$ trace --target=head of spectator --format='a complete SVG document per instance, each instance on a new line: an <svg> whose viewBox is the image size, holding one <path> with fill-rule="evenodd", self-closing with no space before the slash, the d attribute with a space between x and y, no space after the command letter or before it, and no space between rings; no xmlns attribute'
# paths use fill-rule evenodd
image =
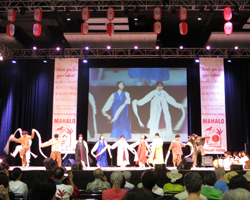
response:
<svg viewBox="0 0 250 200"><path fill-rule="evenodd" d="M54 175L55 181L62 182L64 178L64 169L60 167L56 168L54 171Z"/></svg>
<svg viewBox="0 0 250 200"><path fill-rule="evenodd" d="M225 169L221 167L219 167L215 169L215 172L217 180L223 180L224 182Z"/></svg>
<svg viewBox="0 0 250 200"><path fill-rule="evenodd" d="M93 174L95 179L101 179L103 175L103 171L99 168L95 169L97 170L94 170Z"/></svg>
<svg viewBox="0 0 250 200"><path fill-rule="evenodd" d="M243 176L245 177L248 182L250 182L250 171L247 171Z"/></svg>
<svg viewBox="0 0 250 200"><path fill-rule="evenodd" d="M171 183L174 183L178 180L182 178L182 174L177 171L179 170L175 169L170 170L172 171L166 173L167 176L170 180L171 178Z"/></svg>
<svg viewBox="0 0 250 200"><path fill-rule="evenodd" d="M194 194L198 196L200 195L201 189L203 182L202 178L198 173L194 172L187 172L189 173L185 174L184 179L184 184L186 187L186 189L189 194L190 196L190 194Z"/></svg>
<svg viewBox="0 0 250 200"><path fill-rule="evenodd" d="M126 182L129 182L131 178L131 172L129 171L125 171L122 173L124 177Z"/></svg>
<svg viewBox="0 0 250 200"><path fill-rule="evenodd" d="M22 176L22 170L19 168L14 168L12 172L12 179L16 181L20 180Z"/></svg>
<svg viewBox="0 0 250 200"><path fill-rule="evenodd" d="M4 161L3 160L0 164L0 171L4 171L2 172L6 173L6 174L9 178L9 165Z"/></svg>
<svg viewBox="0 0 250 200"><path fill-rule="evenodd" d="M123 176L121 172L117 171L116 171L112 173L110 177L110 180L113 186L111 187L114 189L121 189L121 185L123 182Z"/></svg>
<svg viewBox="0 0 250 200"><path fill-rule="evenodd" d="M144 188L138 188L136 187L128 191L124 197L123 196L123 200L143 200L141 199L153 200L154 198L154 197L151 192Z"/></svg>
<svg viewBox="0 0 250 200"><path fill-rule="evenodd" d="M204 181L205 185L211 186L215 186L214 185L216 182L216 175L214 171L206 171L204 174Z"/></svg>
<svg viewBox="0 0 250 200"><path fill-rule="evenodd" d="M249 186L247 181L245 177L241 175L238 175L234 176L230 179L229 184L229 189L233 189L242 188L249 190Z"/></svg>
<svg viewBox="0 0 250 200"><path fill-rule="evenodd" d="M245 200L250 199L250 192L248 190L241 188L237 188L239 189L233 189L228 191L223 195L221 200Z"/></svg>
<svg viewBox="0 0 250 200"><path fill-rule="evenodd" d="M179 200L179 199L175 197L171 197L166 195L159 197L155 200Z"/></svg>
<svg viewBox="0 0 250 200"><path fill-rule="evenodd" d="M1 172L0 173L0 191L1 189L0 199L9 199L9 192L8 194L9 186L9 179L7 175L5 174L7 173Z"/></svg>
<svg viewBox="0 0 250 200"><path fill-rule="evenodd" d="M227 172L224 176L224 179L227 184L229 184L230 179L234 176L238 175L239 174L235 171L229 171L231 172Z"/></svg>
<svg viewBox="0 0 250 200"><path fill-rule="evenodd" d="M154 171L150 171L150 170L148 171L144 171L141 177L142 183L144 188L145 188L151 191L153 187L154 187L156 183L157 177Z"/></svg>

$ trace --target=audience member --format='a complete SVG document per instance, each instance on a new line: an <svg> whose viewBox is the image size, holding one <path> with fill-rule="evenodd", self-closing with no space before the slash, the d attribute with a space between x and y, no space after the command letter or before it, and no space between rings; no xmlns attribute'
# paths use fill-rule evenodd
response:
<svg viewBox="0 0 250 200"><path fill-rule="evenodd" d="M73 180L73 176L72 172L68 172L68 177L71 185L67 185L62 183L62 182L64 179L64 172L63 168L60 167L54 170L54 175L57 192L56 193L56 197L61 199L68 200L71 198L69 197L78 197L79 195L79 191L77 187L74 184Z"/></svg>
<svg viewBox="0 0 250 200"><path fill-rule="evenodd" d="M189 195L190 197L190 199L194 197L195 198L199 199L207 200L207 199L204 195L200 194L201 188L203 182L201 177L198 173L194 172L190 172L186 174L185 173L184 180L184 184L186 188L186 190L185 191L175 195L174 197L178 198L179 200L183 200L189 198ZM192 195L190 196L190 193Z"/></svg>
<svg viewBox="0 0 250 200"><path fill-rule="evenodd" d="M19 168L14 168L12 172L12 178L13 180L9 182L9 190L15 194L22 194L25 200L26 198L27 200L28 189L27 184L26 184L20 180L22 176L22 170Z"/></svg>
<svg viewBox="0 0 250 200"><path fill-rule="evenodd" d="M123 176L121 172L117 171L116 171L112 173L110 177L110 180L112 184L112 188L110 189L104 190L102 194L102 199L105 200L119 200L123 198L128 191L128 190L121 189L121 185L123 180Z"/></svg>
<svg viewBox="0 0 250 200"><path fill-rule="evenodd" d="M131 189L135 187L132 183L129 182L131 178L131 172L129 171L125 171L122 173L125 179L125 186L123 187L128 188L130 188Z"/></svg>
<svg viewBox="0 0 250 200"><path fill-rule="evenodd" d="M106 189L110 189L111 187L110 182L109 184L105 175L103 175L103 171L99 168L95 170L94 170L93 174L95 179L93 182L88 183L86 188L90 193L90 191L97 192L101 190L101 191Z"/></svg>
<svg viewBox="0 0 250 200"><path fill-rule="evenodd" d="M250 199L250 192L248 190L241 188L237 188L239 189L233 189L226 192L223 196L221 200L246 200Z"/></svg>
<svg viewBox="0 0 250 200"><path fill-rule="evenodd" d="M229 189L230 189L245 188L243 189L249 190L249 186L247 181L245 177L241 175L237 175L235 176L234 176L230 179L229 184Z"/></svg>
<svg viewBox="0 0 250 200"><path fill-rule="evenodd" d="M225 171L225 169L221 167L219 167L215 169L215 172L217 180L215 184L214 183L214 188L219 190L223 192L224 193L228 190L228 186L224 179Z"/></svg>
<svg viewBox="0 0 250 200"><path fill-rule="evenodd" d="M247 171L243 176L245 177L248 183L250 189L250 171Z"/></svg>
<svg viewBox="0 0 250 200"><path fill-rule="evenodd" d="M172 196L168 196L166 195L164 196L159 197L155 200L178 200L178 198Z"/></svg>
<svg viewBox="0 0 250 200"><path fill-rule="evenodd" d="M235 171L229 171L231 172L227 172L224 176L224 179L227 184L229 184L230 179L234 176L238 175L239 174Z"/></svg>
<svg viewBox="0 0 250 200"><path fill-rule="evenodd" d="M182 178L182 174L177 171L179 170L174 169L172 170L171 171L166 173L167 176L170 180L171 178L171 183L166 183L163 187L164 192L169 192L178 193L184 191L184 187L180 184L179 184L178 180Z"/></svg>
<svg viewBox="0 0 250 200"><path fill-rule="evenodd" d="M2 193L0 195L0 199L3 200L15 200L15 196L13 192L9 192L9 179L5 172L0 172L0 189Z"/></svg>
<svg viewBox="0 0 250 200"><path fill-rule="evenodd" d="M67 185L71 185L68 177L64 177L63 181L62 182L62 183ZM64 174L68 173L67 172L67 171L66 167L62 166L60 167L64 170ZM54 182L55 180L54 176L53 175L52 177L50 177Z"/></svg>
<svg viewBox="0 0 250 200"><path fill-rule="evenodd" d="M135 187L133 188L127 192L125 196L124 195L123 200L154 200L154 197L150 191L144 188L139 188Z"/></svg>

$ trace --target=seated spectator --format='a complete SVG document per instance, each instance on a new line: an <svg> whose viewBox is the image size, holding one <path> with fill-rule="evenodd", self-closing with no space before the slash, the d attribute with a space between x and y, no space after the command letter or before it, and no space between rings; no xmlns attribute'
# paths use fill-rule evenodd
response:
<svg viewBox="0 0 250 200"><path fill-rule="evenodd" d="M180 184L179 184L178 180L182 178L182 174L177 171L179 170L174 169L172 170L171 171L166 173L167 177L171 180L171 183L166 183L163 187L164 192L168 192L177 193L184 191L184 187Z"/></svg>
<svg viewBox="0 0 250 200"><path fill-rule="evenodd" d="M103 171L99 168L95 170L94 170L93 174L95 179L93 182L88 183L86 189L88 192L93 191L93 192L97 192L101 190L110 189L111 187L110 182L109 184L105 175L103 175Z"/></svg>
<svg viewBox="0 0 250 200"><path fill-rule="evenodd" d="M4 172L0 172L0 189L2 192L0 195L0 199L3 200L15 200L15 196L13 192L9 192L9 179L6 173Z"/></svg>
<svg viewBox="0 0 250 200"><path fill-rule="evenodd" d="M70 182L68 177L64 177L64 180L62 182L63 184L70 185ZM67 173L67 169L63 166L60 167L64 170L64 174ZM54 176L53 175L52 177L50 177L54 182L55 180Z"/></svg>
<svg viewBox="0 0 250 200"><path fill-rule="evenodd" d="M214 188L219 190L223 192L224 193L228 190L228 186L224 179L225 171L225 169L221 167L219 167L215 169L216 178L217 180L215 184L214 183Z"/></svg>
<svg viewBox="0 0 250 200"><path fill-rule="evenodd" d="M110 180L112 184L112 188L110 189L104 190L102 194L102 199L105 200L121 200L125 195L128 191L128 190L121 189L121 187L123 180L123 176L121 172L117 171L116 171L112 173L110 177Z"/></svg>
<svg viewBox="0 0 250 200"><path fill-rule="evenodd" d="M125 171L122 173L125 179L125 186L123 187L131 189L135 187L134 185L129 182L131 178L131 172L129 171Z"/></svg>
<svg viewBox="0 0 250 200"><path fill-rule="evenodd" d="M223 193L222 191L218 190L213 187L216 182L216 175L214 171L208 171L204 173L204 182L205 186L202 188L201 193L202 194L208 198L206 199L221 200Z"/></svg>
<svg viewBox="0 0 250 200"><path fill-rule="evenodd" d="M248 183L250 189L250 171L247 171L243 176L245 177Z"/></svg>
<svg viewBox="0 0 250 200"><path fill-rule="evenodd" d="M239 189L233 189L226 192L223 196L221 200L246 200L250 199L250 192L248 190L241 188L237 188Z"/></svg>
<svg viewBox="0 0 250 200"><path fill-rule="evenodd" d="M27 200L28 189L27 184L23 183L25 182L20 181L20 180L22 176L22 170L19 168L14 168L12 172L12 178L13 180L9 182L9 190L15 194L22 194L25 200L26 198Z"/></svg>
<svg viewBox="0 0 250 200"><path fill-rule="evenodd" d="M126 194L123 198L123 200L154 200L154 196L151 194L153 193L144 188L140 188L134 187L136 188L133 188L126 193Z"/></svg>
<svg viewBox="0 0 250 200"><path fill-rule="evenodd" d="M174 197L178 198L179 200L190 199L195 199L200 200L200 199L204 200L208 200L207 199L204 195L200 194L201 189L202 185L203 182L201 177L198 173L194 172L190 172L186 174L185 173L184 180L184 185L186 186L186 190L185 191L175 195Z"/></svg>
<svg viewBox="0 0 250 200"><path fill-rule="evenodd" d="M227 184L229 184L230 179L234 176L238 175L239 174L235 171L229 171L231 172L227 172L224 176L224 179Z"/></svg>
<svg viewBox="0 0 250 200"><path fill-rule="evenodd" d="M64 172L63 168L60 167L54 170L54 175L57 192L56 190L56 197L61 199L68 200L71 198L69 197L77 197L79 196L79 192L78 188L74 185L73 179L73 175L72 172L68 172L68 177L71 185L67 185L62 183L62 182L64 179Z"/></svg>
<svg viewBox="0 0 250 200"><path fill-rule="evenodd" d="M245 177L241 175L237 175L235 176L234 176L230 179L229 184L229 189L230 189L245 188L243 189L249 190L249 186L247 181Z"/></svg>

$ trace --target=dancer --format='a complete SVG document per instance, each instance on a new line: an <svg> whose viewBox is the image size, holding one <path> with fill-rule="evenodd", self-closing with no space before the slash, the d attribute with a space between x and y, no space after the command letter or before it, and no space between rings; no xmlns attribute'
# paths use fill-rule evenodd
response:
<svg viewBox="0 0 250 200"><path fill-rule="evenodd" d="M58 134L54 134L54 138L53 138L48 141L41 144L42 149L43 148L51 145L51 151L50 158L52 158L52 159L57 161L58 166L61 167L62 162L61 155L61 144L65 142L65 140L60 138Z"/></svg>
<svg viewBox="0 0 250 200"><path fill-rule="evenodd" d="M137 105L142 106L150 101L151 101L150 116L147 126L150 130L150 136L153 137L153 135L161 129L166 128L166 132L168 136L169 135L173 134L172 129L171 116L169 112L169 108L168 104L170 104L175 107L179 109L182 109L182 113L185 117L185 112L184 108L182 104L176 102L174 98L170 96L167 92L163 90L163 86L164 86L162 81L157 81L156 86L156 90L154 90L149 93L143 98L140 100L136 100L136 98L133 102L133 110L136 116L141 127L145 127L144 126L140 119L138 114ZM164 120L162 120L161 121L161 117L164 117ZM160 124L162 123L159 122L164 121L164 123ZM184 120L183 116L182 119Z"/></svg>
<svg viewBox="0 0 250 200"><path fill-rule="evenodd" d="M125 139L126 138L122 135L118 141L111 146L112 149L115 149L117 146L117 166L124 167L130 164L129 160L129 156L128 151L129 149L135 156L135 161L139 160L138 159L137 153L136 153L135 149L130 146Z"/></svg>
<svg viewBox="0 0 250 200"><path fill-rule="evenodd" d="M163 145L163 140L159 137L159 133L156 133L155 136L155 138L151 144L151 146L152 150L151 155L149 159L149 163L152 163L153 165L158 164L164 164L163 151L162 147Z"/></svg>
<svg viewBox="0 0 250 200"><path fill-rule="evenodd" d="M11 135L10 137L10 141L13 141L17 143L21 143L21 148L19 153L22 161L22 167L29 167L30 161L30 139L31 141L34 137L34 129L32 129L32 131L31 135L27 135L29 134L28 131L23 131L21 130L23 129L19 130L22 136L19 138L18 139L13 136L15 135ZM13 156L15 156L14 153Z"/></svg>
<svg viewBox="0 0 250 200"><path fill-rule="evenodd" d="M94 146L91 151L92 156L96 158L97 158L97 167L106 167L108 166L107 155L107 150L108 148L108 152L111 159L112 157L110 150L110 144L109 146L105 140L104 141L104 137L102 134L99 139L100 139ZM97 155L94 155L95 150L97 153Z"/></svg>
<svg viewBox="0 0 250 200"><path fill-rule="evenodd" d="M90 166L89 163L88 152L89 152L87 143L83 139L83 135L81 134L79 134L78 139L78 141L76 141L75 156L75 158L76 164L80 164L85 168Z"/></svg>
<svg viewBox="0 0 250 200"><path fill-rule="evenodd" d="M131 138L131 131L129 119L129 111L128 106L131 102L130 95L128 92L124 91L125 84L121 81L120 81L116 83L118 90L112 94L111 95L107 101L102 109L102 112L105 117L113 123L113 129L112 127L111 137L118 138L122 135L124 136L126 140ZM112 111L112 119L111 121L111 116L105 113L111 109Z"/></svg>
<svg viewBox="0 0 250 200"><path fill-rule="evenodd" d="M174 167L176 167L176 162L178 166L179 165L181 161L181 155L183 154L182 149L182 147L184 147L187 145L185 144L178 140L180 140L180 136L178 133L175 137L175 140L172 141L170 145L169 150L172 150L172 154L173 158L172 159Z"/></svg>
<svg viewBox="0 0 250 200"><path fill-rule="evenodd" d="M134 147L138 146L137 153L138 157L138 161L136 161L136 163L137 165L139 161L139 167L145 168L143 167L145 167L145 163L147 163L147 149L150 150L149 147L149 146L146 140L148 138L144 135L142 135L140 140L135 143L131 144L130 146L134 148Z"/></svg>

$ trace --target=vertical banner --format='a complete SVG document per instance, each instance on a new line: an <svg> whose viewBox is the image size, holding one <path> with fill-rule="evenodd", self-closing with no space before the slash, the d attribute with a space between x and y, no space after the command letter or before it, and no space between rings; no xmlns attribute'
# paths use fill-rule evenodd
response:
<svg viewBox="0 0 250 200"><path fill-rule="evenodd" d="M200 82L201 104L201 121L202 135L205 139L204 149L206 153L213 154L223 154L227 149L226 123L225 106L224 68L223 58L200 58Z"/></svg>
<svg viewBox="0 0 250 200"><path fill-rule="evenodd" d="M63 139L62 148L60 153L74 153L75 144L76 136L76 128L77 106L77 97L78 75L78 59L73 59L55 59L54 83L53 110L52 136L52 138L54 134L58 134L59 138Z"/></svg>

